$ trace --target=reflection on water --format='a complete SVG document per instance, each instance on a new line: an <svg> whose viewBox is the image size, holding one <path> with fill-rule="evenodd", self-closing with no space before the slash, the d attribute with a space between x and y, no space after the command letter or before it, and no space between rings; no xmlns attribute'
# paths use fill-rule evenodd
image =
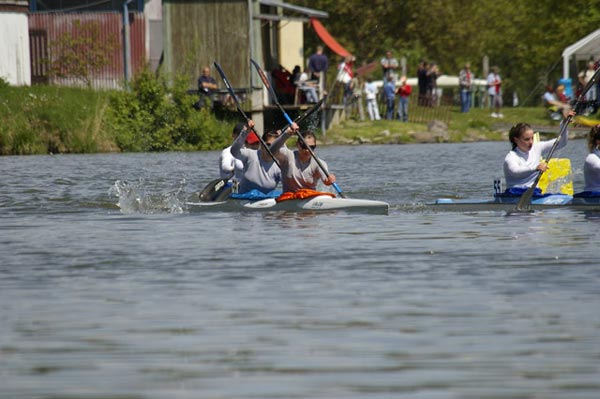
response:
<svg viewBox="0 0 600 399"><path fill-rule="evenodd" d="M309 214L270 212L189 212L184 202L215 176L218 153L124 154L0 158L4 189L0 195L0 398L355 398L596 398L600 389L600 312L600 270L597 254L599 214L561 209L509 216L504 212L437 212L424 205L438 197L488 198L506 149L506 142L444 145L334 147L319 149L349 197L382 200L391 204L389 215L337 213ZM575 140L567 154L577 166L586 149ZM581 185L582 171L575 169L575 186Z"/></svg>

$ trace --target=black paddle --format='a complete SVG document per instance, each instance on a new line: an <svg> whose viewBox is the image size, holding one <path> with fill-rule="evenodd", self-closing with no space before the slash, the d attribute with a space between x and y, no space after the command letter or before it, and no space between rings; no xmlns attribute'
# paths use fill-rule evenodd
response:
<svg viewBox="0 0 600 399"><path fill-rule="evenodd" d="M248 123L250 119L242 109L238 99L231 85L224 72L218 63L214 61L214 64L224 83L230 95L234 99L238 111ZM273 160L277 166L280 166L279 163L262 138L255 130L253 126L251 130L252 130L256 135L264 148Z"/></svg>
<svg viewBox="0 0 600 399"><path fill-rule="evenodd" d="M528 211L534 191L544 171L539 171L537 176L531 187L529 187L521 197L514 211ZM546 163L548 163L557 147L564 133L566 132L568 125L572 120L573 116L569 114L562 124L559 134L545 160ZM577 110L579 103L583 101L585 95L596 82L600 74L600 68L598 68L586 85L578 97L573 107L573 110Z"/></svg>
<svg viewBox="0 0 600 399"><path fill-rule="evenodd" d="M285 110L279 102L276 94L267 77L264 72L258 64L251 58L251 63L253 64L257 71L263 83L268 90L272 98L276 105L282 113L287 121L290 125L293 123L291 119ZM317 157L311 148L305 143L304 139L300 133L296 132L298 139L303 147L307 148L311 155L327 178L329 178L329 174L321 162ZM338 193L342 198L347 198L342 192L339 186L335 183L331 183Z"/></svg>

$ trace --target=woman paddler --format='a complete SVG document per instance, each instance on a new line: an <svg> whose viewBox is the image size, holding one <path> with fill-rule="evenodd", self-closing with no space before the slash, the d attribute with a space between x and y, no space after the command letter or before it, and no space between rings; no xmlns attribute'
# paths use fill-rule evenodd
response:
<svg viewBox="0 0 600 399"><path fill-rule="evenodd" d="M336 182L335 175L328 173L327 164L319 158L319 160L325 171L321 170L320 166L312 156L309 148L314 151L317 147L315 134L309 131L301 133L304 143L298 139L296 143L296 150L292 150L283 144L295 133L289 129L277 138L271 146L271 151L279 161L282 173L282 186L284 192L295 192L301 189L307 189L316 190L319 179L326 185L330 185Z"/></svg>
<svg viewBox="0 0 600 399"><path fill-rule="evenodd" d="M600 196L600 125L596 125L590 129L588 136L588 142L589 154L586 156L584 166L584 180L585 182L584 193L594 196Z"/></svg>
<svg viewBox="0 0 600 399"><path fill-rule="evenodd" d="M240 160L243 164L243 170L238 189L238 193L247 193L253 190L257 190L264 194L268 194L275 190L278 184L281 180L281 170L261 142L258 149L244 148L244 142L256 134L250 129L254 128L254 122L250 119L247 125L233 143L231 147L231 152L233 156ZM267 147L270 147L279 134L273 131L263 133L262 138ZM298 129L298 126L294 123L289 130ZM253 138L258 142L258 137Z"/></svg>
<svg viewBox="0 0 600 399"><path fill-rule="evenodd" d="M539 172L543 172L548 169L548 165L542 160L542 156L546 156L549 152L557 139L555 139L534 143L534 132L530 125L526 123L519 123L510 129L509 134L509 139L512 145L512 149L505 157L503 166L506 185L506 193L518 196L522 195L526 190L532 186L536 179ZM565 147L568 140L568 131L565 131L561 137L556 149ZM541 190L536 187L533 195L541 195ZM561 132L563 125L567 119L563 119L561 123ZM573 111L569 111L572 117L575 113Z"/></svg>

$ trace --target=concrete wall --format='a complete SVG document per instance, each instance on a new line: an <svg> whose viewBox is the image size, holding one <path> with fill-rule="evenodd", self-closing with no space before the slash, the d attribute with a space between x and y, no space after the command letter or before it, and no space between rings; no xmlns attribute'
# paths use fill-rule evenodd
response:
<svg viewBox="0 0 600 399"><path fill-rule="evenodd" d="M30 61L28 22L28 17L26 13L6 12L0 12L0 77L6 80L12 85L22 86L31 84Z"/></svg>

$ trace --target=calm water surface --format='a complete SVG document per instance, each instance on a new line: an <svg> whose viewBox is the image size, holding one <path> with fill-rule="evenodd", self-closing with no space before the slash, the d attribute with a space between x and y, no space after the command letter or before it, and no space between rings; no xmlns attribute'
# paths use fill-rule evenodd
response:
<svg viewBox="0 0 600 399"><path fill-rule="evenodd" d="M507 143L340 147L318 148L349 197L383 200L391 204L389 215L190 212L185 205L186 198L216 176L218 152L0 157L0 395L1 399L274 398L559 399L600 398L600 215L559 209L514 217L498 212L464 213L436 212L422 205L444 195L484 199L492 194L493 179L499 177ZM559 156L572 158L576 191L581 189L585 142L573 140Z"/></svg>

